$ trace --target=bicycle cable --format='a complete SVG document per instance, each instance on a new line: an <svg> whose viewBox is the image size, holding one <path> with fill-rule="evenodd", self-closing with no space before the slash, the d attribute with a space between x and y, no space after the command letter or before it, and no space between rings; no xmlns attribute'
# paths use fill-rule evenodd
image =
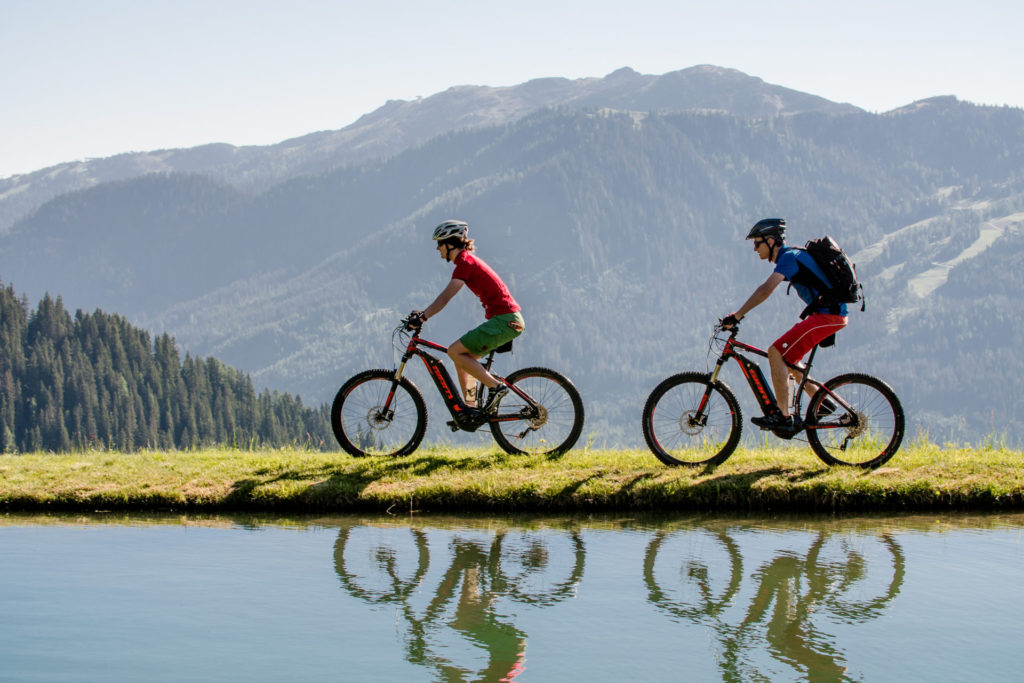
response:
<svg viewBox="0 0 1024 683"><path fill-rule="evenodd" d="M706 357L706 370L710 375L712 363L711 359L713 353L717 353L716 344L720 344L724 349L724 344L721 343L719 337L724 330L720 325L715 325L713 332L708 342L708 349Z"/></svg>
<svg viewBox="0 0 1024 683"><path fill-rule="evenodd" d="M393 368L398 368L398 363L399 347L401 347L403 354L405 348L408 344L407 340L404 333L406 332L404 324L401 324L395 328L392 334L392 344ZM398 343L396 343L396 338L398 339Z"/></svg>

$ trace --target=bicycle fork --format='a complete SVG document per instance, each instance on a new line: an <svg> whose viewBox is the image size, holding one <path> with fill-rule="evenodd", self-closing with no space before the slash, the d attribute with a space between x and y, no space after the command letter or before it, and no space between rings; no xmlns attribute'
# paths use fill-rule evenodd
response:
<svg viewBox="0 0 1024 683"><path fill-rule="evenodd" d="M397 388L402 378L405 366L411 354L406 353L403 356L399 366L394 373L391 382L391 387L384 404L380 406L374 417L375 421L379 423L390 422L394 417L394 410L392 407Z"/></svg>

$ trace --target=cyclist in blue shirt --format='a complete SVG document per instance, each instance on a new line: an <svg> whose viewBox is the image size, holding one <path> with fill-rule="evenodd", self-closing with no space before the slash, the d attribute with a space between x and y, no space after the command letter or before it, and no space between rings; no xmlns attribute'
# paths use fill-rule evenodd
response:
<svg viewBox="0 0 1024 683"><path fill-rule="evenodd" d="M776 410L765 416L752 417L751 421L760 428L785 431L795 431L795 422L790 409L792 403L789 380L790 374L800 381L799 373L790 370L786 363L796 363L814 346L845 327L848 322L846 304L822 305L818 303L819 292L804 283L811 278L800 278L801 271L806 270L823 282L828 281L811 255L803 249L785 246L785 219L769 218L757 222L749 232L746 239L754 241L754 250L762 260L767 260L775 264L774 270L767 280L761 284L738 310L722 319L722 325L727 328L734 326L752 309L766 300L783 281L791 282L799 297L808 305L798 323L774 342L768 350L772 382L776 399ZM806 386L807 394L813 394L815 388Z"/></svg>

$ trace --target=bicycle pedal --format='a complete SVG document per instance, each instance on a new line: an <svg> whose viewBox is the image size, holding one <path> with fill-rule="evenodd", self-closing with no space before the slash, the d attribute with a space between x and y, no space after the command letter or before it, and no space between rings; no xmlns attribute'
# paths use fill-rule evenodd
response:
<svg viewBox="0 0 1024 683"><path fill-rule="evenodd" d="M453 431L451 432L456 432L460 430L460 428L458 424L453 420L446 423L448 427Z"/></svg>

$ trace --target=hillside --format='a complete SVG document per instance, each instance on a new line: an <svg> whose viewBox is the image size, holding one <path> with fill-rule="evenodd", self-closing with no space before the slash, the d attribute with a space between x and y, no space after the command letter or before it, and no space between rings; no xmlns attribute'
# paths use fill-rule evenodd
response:
<svg viewBox="0 0 1024 683"><path fill-rule="evenodd" d="M712 321L734 309L770 273L742 239L750 224L767 214L787 217L793 244L828 232L854 255L868 295L866 312L856 312L837 349L818 356L821 376L852 368L887 378L905 402L911 438L923 430L934 440L1024 439L1023 410L1008 388L1024 371L1013 342L1021 324L1020 275L1024 242L1024 112L935 98L878 116L787 90L788 108L764 111L764 82L724 70L702 72L722 98L713 106L675 108L683 95L658 108L654 83L674 91L667 75L610 107L546 107L494 124L451 130L400 152L286 180L256 194L201 174L154 174L61 195L0 239L0 276L35 296L59 292L71 306L117 310L155 333L171 333L183 347L251 372L257 385L298 393L313 402L327 401L346 377L363 368L391 366L390 333L402 313L430 302L451 273L430 248L429 231L444 217L468 220L482 256L503 275L524 308L528 327L511 364L552 366L573 377L587 402L588 432L601 444L640 444L639 413L646 395L660 379L677 371L705 368ZM750 316L742 332L749 340L766 346L797 314L802 306L780 293ZM478 304L464 294L428 326L427 335L447 344L480 317ZM444 440L442 406L433 400L431 437ZM970 376L986 388L965 402L964 378ZM724 379L741 393L743 379L733 368ZM413 378L427 391L429 380L422 372Z"/></svg>

